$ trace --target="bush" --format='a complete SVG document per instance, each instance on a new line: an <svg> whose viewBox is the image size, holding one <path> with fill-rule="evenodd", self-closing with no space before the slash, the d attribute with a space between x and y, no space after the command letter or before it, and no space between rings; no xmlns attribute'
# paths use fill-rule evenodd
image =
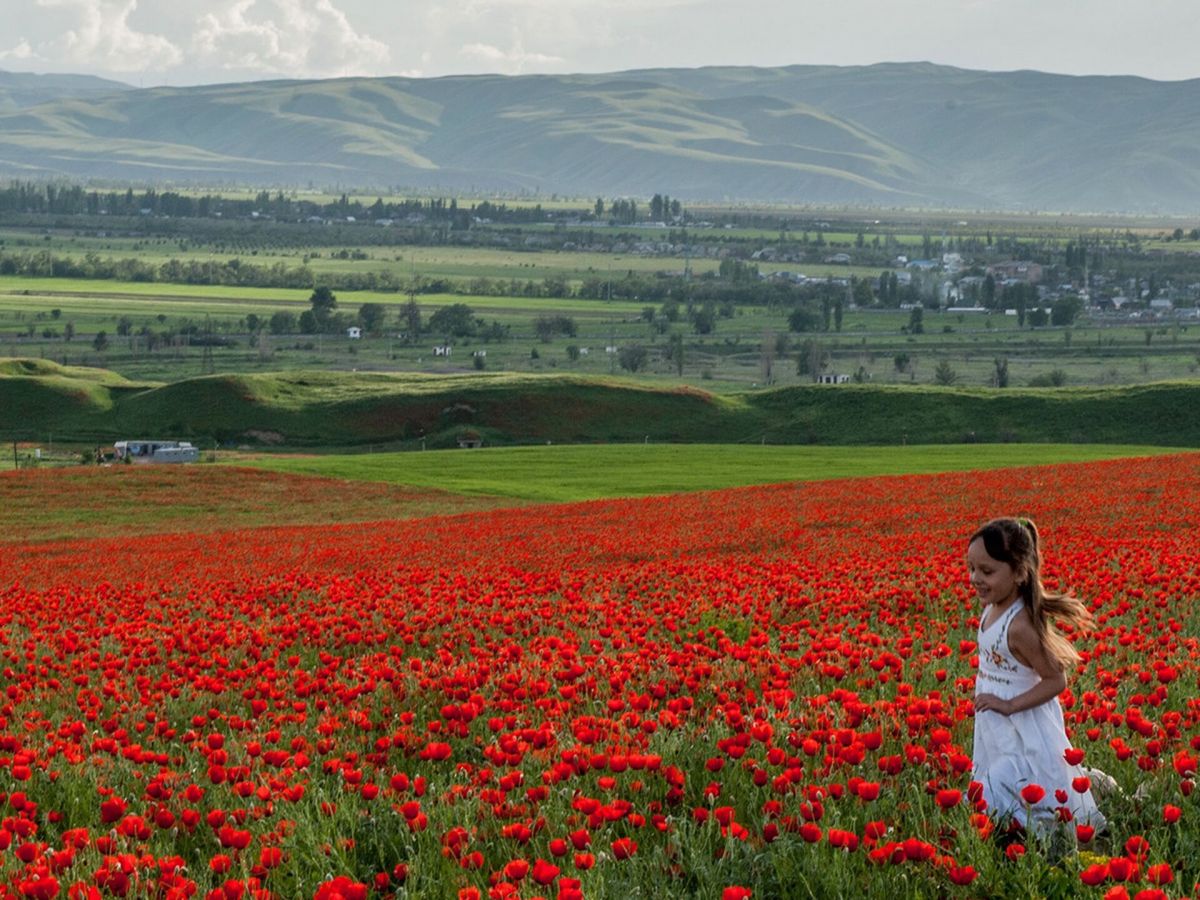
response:
<svg viewBox="0 0 1200 900"><path fill-rule="evenodd" d="M534 329L539 339L545 342L549 342L557 336L575 337L577 333L577 327L574 319L569 316L559 314L557 315L543 315L534 320ZM652 311L653 307L646 307Z"/></svg>
<svg viewBox="0 0 1200 900"><path fill-rule="evenodd" d="M633 373L640 371L647 364L649 355L646 348L638 344L622 347L618 352L618 361L622 368Z"/></svg>
<svg viewBox="0 0 1200 900"><path fill-rule="evenodd" d="M1069 378L1063 369L1055 369L1045 373L1040 373L1029 380L1029 387L1060 387L1065 385Z"/></svg>

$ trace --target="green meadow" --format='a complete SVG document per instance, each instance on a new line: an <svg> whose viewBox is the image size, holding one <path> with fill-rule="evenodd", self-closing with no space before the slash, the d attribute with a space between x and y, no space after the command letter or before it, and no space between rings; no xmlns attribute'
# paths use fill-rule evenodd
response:
<svg viewBox="0 0 1200 900"><path fill-rule="evenodd" d="M907 446L903 447L814 447L700 444L690 445L634 444L630 445L514 447L456 451L307 456L267 455L233 459L233 463L292 473L427 488L438 488L462 494L509 498L521 502L564 502L702 491L772 483L886 475L978 470L1156 455L1180 451L1156 447L1124 445L1066 445L1060 444Z"/></svg>

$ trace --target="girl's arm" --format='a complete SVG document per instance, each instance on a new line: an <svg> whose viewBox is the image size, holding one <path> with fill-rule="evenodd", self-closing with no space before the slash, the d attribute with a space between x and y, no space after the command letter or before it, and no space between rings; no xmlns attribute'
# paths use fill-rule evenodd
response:
<svg viewBox="0 0 1200 900"><path fill-rule="evenodd" d="M1022 611L1015 616L1009 627L1008 636L1009 649L1019 661L1038 672L1042 679L1027 691L1006 700L991 694L985 693L977 695L974 703L976 712L991 710L1006 715L1029 709L1047 702L1062 693L1067 685L1066 674L1048 655L1026 613Z"/></svg>

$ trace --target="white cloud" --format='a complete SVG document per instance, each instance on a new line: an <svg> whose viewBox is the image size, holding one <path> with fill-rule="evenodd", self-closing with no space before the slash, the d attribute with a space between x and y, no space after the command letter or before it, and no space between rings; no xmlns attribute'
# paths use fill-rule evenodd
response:
<svg viewBox="0 0 1200 900"><path fill-rule="evenodd" d="M521 74L531 65L537 68L562 66L565 62L564 58L524 50L520 36L516 35L513 41L512 47L507 51L487 43L472 43L462 46L460 54L468 59L480 61L491 69L507 74Z"/></svg>
<svg viewBox="0 0 1200 900"><path fill-rule="evenodd" d="M629 14L634 16L649 11L703 6L706 0L461 0L460 7L465 14L480 14L491 11L527 11L543 14L557 12L567 9L593 16Z"/></svg>
<svg viewBox="0 0 1200 900"><path fill-rule="evenodd" d="M62 9L75 14L75 25L39 46L40 54L78 66L97 67L114 72L136 72L168 68L182 62L183 54L177 46L164 36L141 31L131 26L129 19L137 8L137 0L37 0L38 7Z"/></svg>
<svg viewBox="0 0 1200 900"><path fill-rule="evenodd" d="M6 50L0 51L0 60L32 60L38 56L34 51L28 40L22 37L16 46Z"/></svg>
<svg viewBox="0 0 1200 900"><path fill-rule="evenodd" d="M216 12L208 12L198 18L192 47L199 63L229 70L239 70L296 77L328 77L383 74L391 57L387 45L355 29L345 14L329 0L233 0Z"/></svg>
<svg viewBox="0 0 1200 900"><path fill-rule="evenodd" d="M0 51L0 60L32 60L37 56L29 42L25 38L21 38L16 46L4 51Z"/></svg>
<svg viewBox="0 0 1200 900"><path fill-rule="evenodd" d="M1191 46L1200 27L1200 4L1193 0L1058 0L842 0L838 4L805 0L463 0L0 0L0 66L13 69L92 73L115 76L136 70L144 83L169 80L181 84L260 78L398 74L435 76L473 72L596 72L662 66L829 64L847 65L922 59L979 69L1029 68L1080 73L1134 72L1154 78L1197 77L1200 63Z"/></svg>

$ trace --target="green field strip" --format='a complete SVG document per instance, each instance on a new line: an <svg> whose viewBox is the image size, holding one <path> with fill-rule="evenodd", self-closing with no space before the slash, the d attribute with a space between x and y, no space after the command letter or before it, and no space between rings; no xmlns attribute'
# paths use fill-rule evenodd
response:
<svg viewBox="0 0 1200 900"><path fill-rule="evenodd" d="M791 447L748 445L629 444L625 445L524 447L344 455L296 456L273 455L238 459L236 463L292 473L440 489L456 493L505 497L520 501L567 502L626 496L648 496L786 482L869 476L978 470L1168 454L1180 451L1157 447L1114 445L1023 444L880 447Z"/></svg>

